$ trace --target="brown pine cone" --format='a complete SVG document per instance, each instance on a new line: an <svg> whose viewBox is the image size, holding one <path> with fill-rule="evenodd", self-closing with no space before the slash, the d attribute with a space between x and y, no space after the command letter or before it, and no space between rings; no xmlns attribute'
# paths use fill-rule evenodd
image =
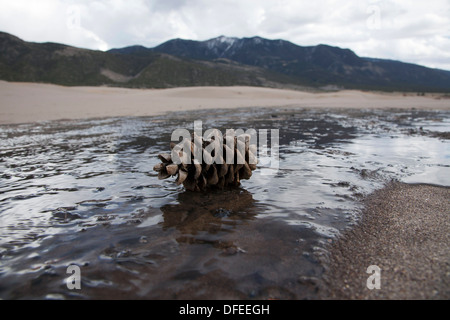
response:
<svg viewBox="0 0 450 320"><path fill-rule="evenodd" d="M193 134L190 142L191 146L190 151L191 161L188 161L188 155L185 151L180 149L173 143L171 143L172 152L177 152L181 161L173 161L171 154L167 153L159 154L158 158L162 161L153 168L158 174L158 179L165 179L177 175L176 181L177 185L183 184L186 190L197 191L204 191L211 188L218 188L222 189L227 186L239 186L242 179L249 179L252 175L252 171L256 169L256 145L250 144L250 135L246 134L239 136L239 140L236 136L224 136L222 141L213 137L209 140L204 140L203 138ZM228 145L233 146L234 152L234 158L232 163L226 163L226 153L231 151ZM194 158L194 148L196 141L198 146L202 147L200 156L203 156L203 160ZM223 157L218 161L221 156L213 154L215 150L220 150L221 147L223 151ZM244 155L239 151L244 149Z"/></svg>

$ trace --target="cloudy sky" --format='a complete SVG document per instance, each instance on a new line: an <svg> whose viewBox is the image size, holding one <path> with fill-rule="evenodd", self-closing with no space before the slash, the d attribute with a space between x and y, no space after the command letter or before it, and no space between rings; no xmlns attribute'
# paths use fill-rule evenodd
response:
<svg viewBox="0 0 450 320"><path fill-rule="evenodd" d="M0 0L0 31L11 33L27 41L42 42L58 42L85 48L104 50L136 44L152 47L173 38L205 40L221 35L239 37L259 36L271 39L285 39L302 46L327 44L351 49L361 56L392 59L450 70L450 0L339 0L162 0L38 0Z"/></svg>

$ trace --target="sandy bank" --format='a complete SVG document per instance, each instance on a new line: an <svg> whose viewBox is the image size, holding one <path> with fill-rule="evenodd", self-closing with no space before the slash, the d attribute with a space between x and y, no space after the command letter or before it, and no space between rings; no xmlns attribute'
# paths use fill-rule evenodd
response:
<svg viewBox="0 0 450 320"><path fill-rule="evenodd" d="M250 107L304 107L345 108L407 108L430 109L450 109L450 99L439 99L437 95L421 97L411 94L407 95L353 91L346 91L327 93L314 93L277 89L250 87L198 87L163 89L136 89L93 87L66 87L54 85L29 83L13 83L0 81L0 124L19 123L50 120L127 116L151 116L179 110Z"/></svg>
<svg viewBox="0 0 450 320"><path fill-rule="evenodd" d="M337 242L333 243L327 274L329 297L339 299L450 299L450 293L450 188L427 185L411 185L400 183L393 183L385 188L375 192L365 200L365 209L361 223L345 234ZM368 277L372 275L365 272L371 264L380 267L380 289L369 290L366 285Z"/></svg>

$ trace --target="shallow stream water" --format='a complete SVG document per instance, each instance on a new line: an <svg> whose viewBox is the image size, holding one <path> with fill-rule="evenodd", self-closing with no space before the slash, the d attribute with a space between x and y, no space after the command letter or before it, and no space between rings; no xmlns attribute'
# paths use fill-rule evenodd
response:
<svg viewBox="0 0 450 320"><path fill-rule="evenodd" d="M450 111L388 110L336 110L249 108L251 109L202 111L169 114L165 116L43 122L35 124L0 125L0 299L97 299L108 298L143 299L297 299L317 297L323 285L322 277L327 254L327 245L343 231L358 222L363 197L392 179L413 183L450 184ZM280 129L280 169L270 175L262 163L240 187L205 193L186 192L171 179L159 181L152 167L159 162L156 154L169 151L170 135L175 128L185 128L192 132L194 120L203 120L203 129ZM69 265L79 265L81 272L81 290L69 289L66 282Z"/></svg>

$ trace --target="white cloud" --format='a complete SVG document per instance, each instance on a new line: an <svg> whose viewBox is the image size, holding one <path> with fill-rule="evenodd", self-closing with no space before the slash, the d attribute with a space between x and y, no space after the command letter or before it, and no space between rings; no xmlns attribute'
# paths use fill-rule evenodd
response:
<svg viewBox="0 0 450 320"><path fill-rule="evenodd" d="M308 1L290 0L226 0L220 1L198 0L98 0L94 1L50 0L31 1L25 0L0 0L0 30L14 34L26 40L40 42L49 41L65 43L77 46L103 50L109 48L140 44L151 47L173 38L204 40L221 35L242 37L259 36L275 39L285 39L304 46L322 43L351 49L361 56L395 59L450 70L450 0L406 1L384 0L349 1L325 0Z"/></svg>

